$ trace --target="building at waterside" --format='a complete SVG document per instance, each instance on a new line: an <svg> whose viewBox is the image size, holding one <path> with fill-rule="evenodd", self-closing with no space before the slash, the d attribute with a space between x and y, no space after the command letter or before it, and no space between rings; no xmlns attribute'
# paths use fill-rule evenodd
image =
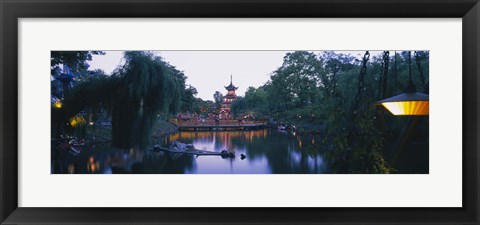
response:
<svg viewBox="0 0 480 225"><path fill-rule="evenodd" d="M224 99L221 105L220 117L223 119L232 119L232 117L230 113L231 111L231 106L232 102L236 100L237 98L235 91L239 88L234 85L233 86L232 75L231 77L231 81L229 85L224 87L227 91L227 93L224 97Z"/></svg>

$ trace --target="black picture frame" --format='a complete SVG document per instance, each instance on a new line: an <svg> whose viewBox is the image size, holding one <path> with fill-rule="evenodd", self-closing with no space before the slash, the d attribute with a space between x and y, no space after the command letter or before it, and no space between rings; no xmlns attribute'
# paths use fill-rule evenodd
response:
<svg viewBox="0 0 480 225"><path fill-rule="evenodd" d="M478 131L479 127L478 112L479 101L480 7L478 0L294 0L145 0L141 1L129 0L110 1L106 0L0 0L1 32L0 71L0 224L174 224L350 224L479 224L479 176ZM217 18L236 17L348 17L391 18L395 17L416 18L462 18L463 62L462 66L463 126L463 207L459 208L28 208L18 207L18 157L17 152L18 142L18 18L69 18L84 17L96 18L147 17L213 17Z"/></svg>

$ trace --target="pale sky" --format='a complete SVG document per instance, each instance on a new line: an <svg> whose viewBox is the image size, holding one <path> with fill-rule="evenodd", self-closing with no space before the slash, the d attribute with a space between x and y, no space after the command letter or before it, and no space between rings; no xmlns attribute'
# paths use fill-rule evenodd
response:
<svg viewBox="0 0 480 225"><path fill-rule="evenodd" d="M262 85L268 81L272 72L282 65L284 56L288 51L162 51L158 53L168 62L179 70L184 72L187 77L186 83L195 87L199 93L196 95L204 100L213 100L213 95L215 91L219 91L225 95L226 91L224 87L230 84L230 75L233 75L233 84L238 87L237 94L242 97L249 86L258 87ZM122 59L123 55L123 51L106 51L106 55L94 55L92 61L88 62L91 70L96 69L103 69L107 74L111 74L116 67L124 63ZM364 51L356 51L347 53L360 58L364 55ZM382 52L371 52L371 56Z"/></svg>

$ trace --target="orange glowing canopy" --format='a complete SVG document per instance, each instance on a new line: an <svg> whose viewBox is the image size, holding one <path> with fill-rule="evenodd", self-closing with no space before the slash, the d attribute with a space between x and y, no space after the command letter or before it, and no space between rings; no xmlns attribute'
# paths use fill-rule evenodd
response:
<svg viewBox="0 0 480 225"><path fill-rule="evenodd" d="M429 96L425 94L417 92L411 93L403 93L399 95L379 101L378 103L382 105L394 115L399 116L418 116L429 115Z"/></svg>

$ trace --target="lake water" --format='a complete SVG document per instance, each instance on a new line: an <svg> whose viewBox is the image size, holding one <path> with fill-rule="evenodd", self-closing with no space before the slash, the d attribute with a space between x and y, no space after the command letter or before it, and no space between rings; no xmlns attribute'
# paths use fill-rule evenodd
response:
<svg viewBox="0 0 480 225"><path fill-rule="evenodd" d="M294 132L285 132L269 129L250 131L180 132L157 139L152 142L164 146L169 144L174 140L194 145L198 149L218 152L225 150L235 153L235 158L223 158L219 156L201 156L195 157L194 155L151 151L134 149L124 150L111 148L108 144L98 144L91 146L82 147L80 154L76 156L69 153L52 151L52 173L130 173L163 174L275 174L296 174L323 173L327 172L328 166L317 149L320 142L320 135L298 135ZM242 159L240 154L244 154L247 158Z"/></svg>

